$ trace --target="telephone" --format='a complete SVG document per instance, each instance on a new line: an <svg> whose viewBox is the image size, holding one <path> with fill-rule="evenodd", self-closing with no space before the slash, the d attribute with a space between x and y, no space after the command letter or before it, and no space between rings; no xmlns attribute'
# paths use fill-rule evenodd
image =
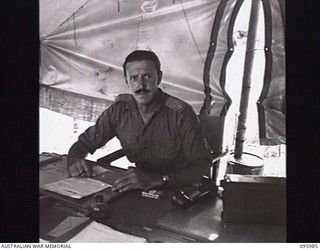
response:
<svg viewBox="0 0 320 250"><path fill-rule="evenodd" d="M186 210L195 204L203 200L217 195L218 191L218 187L215 182L216 180L214 173L212 172L213 168L211 168L210 171L210 176L203 176L201 180L201 184L197 187L190 187L182 189L177 190L171 199L171 204L180 209ZM220 155L212 160L212 164L216 162L222 158L223 157L227 156L230 151L228 147L225 152Z"/></svg>
<svg viewBox="0 0 320 250"><path fill-rule="evenodd" d="M201 201L214 196L217 194L218 188L214 182L213 180L206 176L202 176L201 184L197 187L191 187L177 190L171 199L171 204L180 209L185 210L189 208L195 204Z"/></svg>

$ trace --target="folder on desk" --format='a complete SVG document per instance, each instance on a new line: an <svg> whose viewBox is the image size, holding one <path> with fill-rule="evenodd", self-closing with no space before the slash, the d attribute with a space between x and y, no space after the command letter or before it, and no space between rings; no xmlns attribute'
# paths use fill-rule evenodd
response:
<svg viewBox="0 0 320 250"><path fill-rule="evenodd" d="M90 178L84 178L72 177L74 178L69 178L59 181L53 183L47 184L46 184L42 187L47 190L73 198L78 199L89 196L93 194L101 191L108 188L112 187L111 185L98 180L94 180Z"/></svg>
<svg viewBox="0 0 320 250"><path fill-rule="evenodd" d="M61 201L66 204L72 207L86 209L93 202L95 198L94 196L95 192L91 193L91 195L85 196L82 198L71 197L75 195L69 192L69 195L65 195L60 193L55 192L54 190L50 190L50 185L55 183L56 186L57 182L52 183L47 185L42 186L40 191L43 193ZM105 186L101 186L101 190L97 193L103 195L103 200L106 202L110 202L118 197L122 196L122 193L112 191L111 188L115 180L119 178L122 173L121 171L108 171L100 175L90 178L90 179L101 182L105 184ZM83 179L82 177L77 179ZM85 189L87 188L85 185Z"/></svg>

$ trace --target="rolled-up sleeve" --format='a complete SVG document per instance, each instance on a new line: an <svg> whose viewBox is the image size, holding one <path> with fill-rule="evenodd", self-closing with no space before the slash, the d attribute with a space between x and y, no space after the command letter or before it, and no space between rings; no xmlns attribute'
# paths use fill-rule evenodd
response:
<svg viewBox="0 0 320 250"><path fill-rule="evenodd" d="M104 111L100 117L97 120L95 124L87 129L84 133L79 136L78 141L85 145L89 152L92 154L96 151L96 149L100 148L103 146L111 139L115 136L115 128L114 130L115 124L115 118L114 120L116 110L114 105L113 105L108 108L108 109Z"/></svg>

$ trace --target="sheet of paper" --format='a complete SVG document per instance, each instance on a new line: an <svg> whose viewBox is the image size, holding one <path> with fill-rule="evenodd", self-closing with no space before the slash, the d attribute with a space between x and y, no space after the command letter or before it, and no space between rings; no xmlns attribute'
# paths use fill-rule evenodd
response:
<svg viewBox="0 0 320 250"><path fill-rule="evenodd" d="M70 243L143 243L147 242L146 239L132 235L120 232L113 229L105 225L93 221L85 228L75 236L67 242Z"/></svg>
<svg viewBox="0 0 320 250"><path fill-rule="evenodd" d="M44 189L67 196L72 198L79 199L85 197L103 190L107 188L112 186L103 182L96 180L95 180L88 178L79 178L73 177L75 178L68 178L63 180L48 184L45 184L43 187Z"/></svg>

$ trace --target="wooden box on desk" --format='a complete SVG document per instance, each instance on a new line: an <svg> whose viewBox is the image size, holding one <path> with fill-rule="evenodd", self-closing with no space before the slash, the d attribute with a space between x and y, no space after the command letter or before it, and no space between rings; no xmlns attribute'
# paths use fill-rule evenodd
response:
<svg viewBox="0 0 320 250"><path fill-rule="evenodd" d="M271 224L286 224L286 179L279 177L267 177L251 175L235 175L232 174L226 175L225 179L221 181L221 185L223 188L223 207L222 218L224 222L241 222Z"/></svg>

